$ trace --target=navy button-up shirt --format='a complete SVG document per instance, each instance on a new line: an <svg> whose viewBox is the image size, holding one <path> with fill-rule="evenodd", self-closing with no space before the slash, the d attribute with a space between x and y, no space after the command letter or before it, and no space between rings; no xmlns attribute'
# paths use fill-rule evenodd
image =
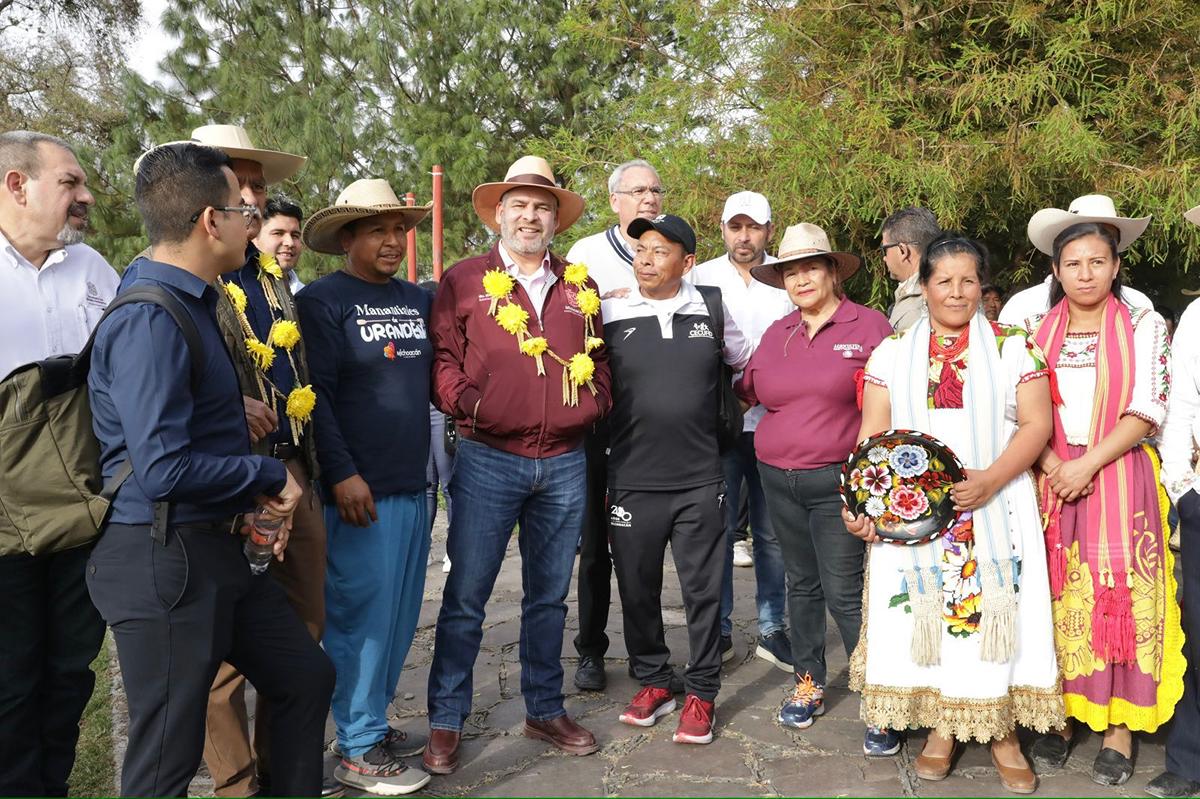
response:
<svg viewBox="0 0 1200 799"><path fill-rule="evenodd" d="M250 444L240 387L215 318L216 291L200 278L177 267L147 259L138 259L136 277L122 288L150 285L164 286L183 303L195 323L204 346L203 380L193 388L187 345L180 329L166 310L151 303L137 303L116 309L97 332L88 381L94 430L100 442L102 472L106 480L129 458L135 467L113 502L111 522L126 524L150 524L153 502L172 502L171 523L181 524L217 521L251 509L256 494L276 495L286 484L285 466L276 459L250 454Z"/></svg>

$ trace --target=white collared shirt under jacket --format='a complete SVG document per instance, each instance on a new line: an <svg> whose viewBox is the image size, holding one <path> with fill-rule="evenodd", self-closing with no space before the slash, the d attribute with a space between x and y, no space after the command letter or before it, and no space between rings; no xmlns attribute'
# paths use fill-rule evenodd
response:
<svg viewBox="0 0 1200 799"><path fill-rule="evenodd" d="M86 342L91 331L116 293L119 285L119 276L98 252L86 244L75 244L51 251L40 269L19 253L4 235L0 233L0 379L20 366L57 355L78 353Z"/></svg>
<svg viewBox="0 0 1200 799"><path fill-rule="evenodd" d="M542 263L538 270L528 275L522 273L502 242L498 248L499 253L509 275L515 278L525 291L533 306L540 322L542 317L543 305L550 288L556 281L557 277L550 268L550 260L549 249L544 252Z"/></svg>

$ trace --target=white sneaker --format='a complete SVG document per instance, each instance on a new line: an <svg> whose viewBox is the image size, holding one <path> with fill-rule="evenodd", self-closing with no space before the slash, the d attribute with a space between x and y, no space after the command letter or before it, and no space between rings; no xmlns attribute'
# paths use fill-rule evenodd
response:
<svg viewBox="0 0 1200 799"><path fill-rule="evenodd" d="M736 567L749 567L753 565L753 558L750 540L739 540L734 542L733 551L733 565Z"/></svg>

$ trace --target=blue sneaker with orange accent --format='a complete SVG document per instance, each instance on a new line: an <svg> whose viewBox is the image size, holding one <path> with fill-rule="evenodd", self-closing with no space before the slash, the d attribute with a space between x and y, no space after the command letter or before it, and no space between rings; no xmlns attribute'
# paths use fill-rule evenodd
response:
<svg viewBox="0 0 1200 799"><path fill-rule="evenodd" d="M778 718L781 725L796 729L804 729L812 725L814 718L823 714L825 710L823 703L823 685L814 682L810 674L806 673L798 680L793 692L781 707Z"/></svg>

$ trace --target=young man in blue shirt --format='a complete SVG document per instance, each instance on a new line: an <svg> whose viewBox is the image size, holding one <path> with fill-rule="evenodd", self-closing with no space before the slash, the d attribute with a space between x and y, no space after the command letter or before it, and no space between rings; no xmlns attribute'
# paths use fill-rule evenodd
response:
<svg viewBox="0 0 1200 799"><path fill-rule="evenodd" d="M177 143L152 149L138 162L135 196L152 247L131 286L156 285L172 293L191 317L203 346L201 378L193 385L191 358L181 330L164 307L137 302L118 309L100 325L93 350L89 391L105 480L128 461L134 470L115 498L109 520L88 564L87 584L94 603L114 632L131 719L120 793L126 796L184 795L201 759L209 688L222 660L235 665L273 705L272 750L281 795L315 795L320 791L324 722L335 676L329 662L289 605L279 584L264 576L252 576L242 553L241 515L259 505L287 521L274 549L282 561L290 519L303 490L278 459L250 454L250 442L238 381L215 318L217 276L242 264L252 207L243 206L229 159L217 150L189 143ZM166 525L155 524L164 502Z"/></svg>
<svg viewBox="0 0 1200 799"><path fill-rule="evenodd" d="M325 647L339 674L333 701L333 713L342 759L334 775L347 786L388 796L413 792L428 783L429 774L405 765L400 758L424 751L425 738L390 728L386 714L415 633L422 601L430 535L425 492L429 437L430 376L434 354L427 330L432 297L414 283L395 278L405 253L407 231L428 213L429 207L404 207L385 180L358 180L345 189L334 204L313 214L303 230L305 245L319 252L346 256L343 269L311 283L297 299L316 397L315 426L325 523L328 531Z"/></svg>

